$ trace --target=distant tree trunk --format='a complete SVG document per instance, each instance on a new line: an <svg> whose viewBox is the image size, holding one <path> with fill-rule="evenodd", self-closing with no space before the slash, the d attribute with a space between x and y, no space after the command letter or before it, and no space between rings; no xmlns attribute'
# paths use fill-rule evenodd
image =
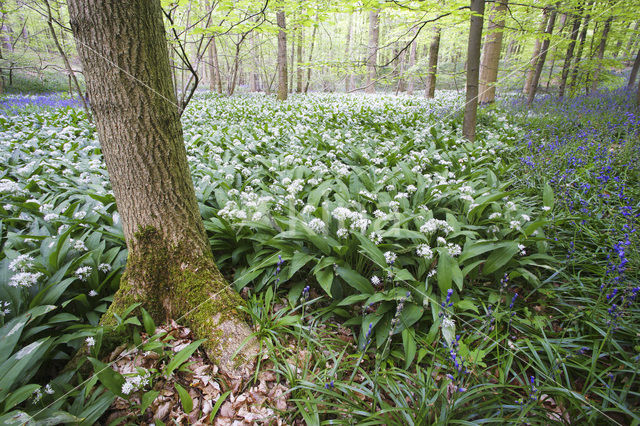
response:
<svg viewBox="0 0 640 426"><path fill-rule="evenodd" d="M349 92L351 89L351 81L352 75L350 71L351 55L351 42L353 26L353 14L351 13L349 14L348 27L346 37L345 58L345 62L347 69L345 77L345 92Z"/></svg>
<svg viewBox="0 0 640 426"><path fill-rule="evenodd" d="M314 24L313 31L312 29L311 43L310 45L308 59L306 85L305 83L304 93L308 92L310 86L312 69L311 68L311 62L313 58L313 53L318 24Z"/></svg>
<svg viewBox="0 0 640 426"><path fill-rule="evenodd" d="M573 56L576 43L579 31L581 21L582 3L578 9L578 14L574 17L570 37L570 42L568 46L563 65L562 69L560 82L559 87L559 97L563 98L565 94L565 91L571 63Z"/></svg>
<svg viewBox="0 0 640 426"><path fill-rule="evenodd" d="M640 84L638 84L638 90L636 96L636 107L639 108L640 108Z"/></svg>
<svg viewBox="0 0 640 426"><path fill-rule="evenodd" d="M640 65L640 50L639 50L636 56L629 78L627 86L628 88L632 88L636 79Z"/></svg>
<svg viewBox="0 0 640 426"><path fill-rule="evenodd" d="M241 297L231 289L216 267L199 211L187 160L176 98L171 86L171 74L161 5L159 0L68 0L70 21L83 67L100 142L121 221L128 250L126 270L112 304L102 318L102 325L117 325L115 315L122 315L126 308L138 302L158 321L181 318L197 337L207 339L203 346L207 353L223 370L234 372L257 353L255 343L244 347L240 359L233 359L233 355L252 334L238 309L244 303Z"/></svg>
<svg viewBox="0 0 640 426"><path fill-rule="evenodd" d="M425 97L430 99L434 97L435 93L436 85L438 61L441 33L441 28L437 26L433 27L434 34L429 47L429 53L425 92ZM456 61L454 61L455 66Z"/></svg>
<svg viewBox="0 0 640 426"><path fill-rule="evenodd" d="M291 41L290 64L288 68L289 72L288 71L289 81L289 90L288 88L289 93L293 93L294 82L296 74L295 74L294 70L295 56L296 52L295 47L296 42L295 37L292 36Z"/></svg>
<svg viewBox="0 0 640 426"><path fill-rule="evenodd" d="M625 50L626 55L631 55L634 44L637 41L638 37L638 30L640 26L640 21L636 21L632 32Z"/></svg>
<svg viewBox="0 0 640 426"><path fill-rule="evenodd" d="M496 90L495 85L497 80L504 28L505 21L504 14L507 8L508 0L501 0L492 6L489 24L488 25L484 48L484 53L480 67L479 104L494 103Z"/></svg>
<svg viewBox="0 0 640 426"><path fill-rule="evenodd" d="M536 39L533 52L532 57L529 63L524 86L523 89L523 94L528 95L532 86L532 85L536 70L536 66L538 62L543 41L539 38ZM538 30L538 34L543 33L548 25L549 13L548 9L545 8L543 11L543 18L541 22Z"/></svg>
<svg viewBox="0 0 640 426"><path fill-rule="evenodd" d="M478 97L479 74L481 47L483 22L483 18L485 6L485 0L471 0L471 9L472 15L470 21L470 29L468 43L467 66L466 100L463 123L463 134L466 139L472 142L475 140Z"/></svg>
<svg viewBox="0 0 640 426"><path fill-rule="evenodd" d="M279 28L278 37L278 51L277 58L278 80L277 100L287 100L287 84L288 80L287 76L286 37L285 11L280 10L276 13L277 23Z"/></svg>
<svg viewBox="0 0 640 426"><path fill-rule="evenodd" d="M571 79L569 85L569 89L570 93L572 93L577 84L577 80L579 69L580 62L582 58L582 55L587 35L588 28L590 19L590 13L587 13L585 17L581 32L579 37L578 50L575 57L573 68L570 73ZM593 0L586 3L585 10L590 11L593 4Z"/></svg>
<svg viewBox="0 0 640 426"><path fill-rule="evenodd" d="M552 34L557 14L557 10L554 8L551 12L549 18L547 26L545 33L549 37L546 37L542 44L541 50L540 57L537 62L534 77L530 88L528 92L527 102L530 106L534 100L537 89L544 65L549 47L551 34Z"/></svg>
<svg viewBox="0 0 640 426"><path fill-rule="evenodd" d="M591 85L591 91L595 91L597 89L599 76L602 66L602 62L604 58L604 54L606 49L606 45L608 36L611 26L613 18L609 17L606 21L603 30L597 52L597 64L595 69L593 73Z"/></svg>
<svg viewBox="0 0 640 426"><path fill-rule="evenodd" d="M558 46L559 45L555 44L552 51L550 55L551 59L550 67L546 85L546 89L548 89L552 80ZM565 27L568 18L567 14L560 14L560 20L558 34L561 34Z"/></svg>
<svg viewBox="0 0 640 426"><path fill-rule="evenodd" d="M365 91L367 93L375 93L375 87L376 71L378 47L379 35L379 9L370 10L369 17L369 40L368 47L367 70L367 83Z"/></svg>
<svg viewBox="0 0 640 426"><path fill-rule="evenodd" d="M219 65L217 51L216 40L213 35L210 42L208 51L209 67L209 73L211 77L210 82L210 90L215 91L220 94L223 94L222 82Z"/></svg>
<svg viewBox="0 0 640 426"><path fill-rule="evenodd" d="M303 93L303 71L302 67L303 57L303 28L301 27L298 33L297 52L297 57L296 84L297 82L296 89L296 93Z"/></svg>
<svg viewBox="0 0 640 426"><path fill-rule="evenodd" d="M412 76L413 72L413 68L415 67L417 51L417 40L414 40L411 45L410 50L408 68L409 75L408 76L407 93L412 96L414 89L414 79ZM417 29L412 30L412 36L415 36Z"/></svg>

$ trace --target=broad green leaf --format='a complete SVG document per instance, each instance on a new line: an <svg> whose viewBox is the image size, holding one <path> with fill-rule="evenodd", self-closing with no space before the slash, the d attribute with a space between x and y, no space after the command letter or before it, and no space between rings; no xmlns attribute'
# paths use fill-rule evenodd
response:
<svg viewBox="0 0 640 426"><path fill-rule="evenodd" d="M193 401L191 397L187 391L178 383L174 383L175 389L177 390L181 403L183 409L188 415L193 409Z"/></svg>
<svg viewBox="0 0 640 426"><path fill-rule="evenodd" d="M172 357L164 371L164 376L170 376L174 370L178 368L185 362L189 359L189 358L206 339L201 339L193 342Z"/></svg>

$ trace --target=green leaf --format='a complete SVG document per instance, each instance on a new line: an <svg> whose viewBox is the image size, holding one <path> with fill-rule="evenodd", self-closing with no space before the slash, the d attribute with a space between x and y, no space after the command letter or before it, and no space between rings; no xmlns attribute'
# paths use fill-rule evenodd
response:
<svg viewBox="0 0 640 426"><path fill-rule="evenodd" d="M479 313L479 311L476 305L472 301L468 299L463 299L465 300L461 300L454 305L461 310L465 311L468 310L474 311L475 313Z"/></svg>
<svg viewBox="0 0 640 426"><path fill-rule="evenodd" d="M333 280L334 274L332 268L326 268L324 269L316 270L314 274L318 282L323 290L331 297L331 288Z"/></svg>
<svg viewBox="0 0 640 426"><path fill-rule="evenodd" d="M310 254L306 254L302 252L298 251L293 254L289 268L289 278L291 278L298 270L304 266L310 261L316 257Z"/></svg>
<svg viewBox="0 0 640 426"><path fill-rule="evenodd" d="M226 392L221 395L220 395L212 409L209 419L213 424L213 422L218 411L223 403L229 395L230 395L231 391L226 391Z"/></svg>
<svg viewBox="0 0 640 426"><path fill-rule="evenodd" d="M103 385L114 394L126 399L126 395L122 393L122 386L126 380L122 375L114 370L107 364L99 360L92 357L87 357L94 367L94 371Z"/></svg>
<svg viewBox="0 0 640 426"><path fill-rule="evenodd" d="M449 254L446 248L440 247L438 250L440 254L439 255L437 270L437 276L438 286L440 290L441 294L446 294L447 290L452 289L453 273L453 269L455 261Z"/></svg>
<svg viewBox="0 0 640 426"><path fill-rule="evenodd" d="M149 313L143 308L141 308L142 315L144 327L147 334L152 335L156 332L155 331L156 327L154 322Z"/></svg>
<svg viewBox="0 0 640 426"><path fill-rule="evenodd" d="M363 294L369 295L374 293L374 289L368 280L358 273L349 268L350 267L338 267L336 272L347 284L357 290Z"/></svg>
<svg viewBox="0 0 640 426"><path fill-rule="evenodd" d="M9 410L22 402L32 395L37 389L41 388L41 386L37 384L28 384L19 388L13 392L9 394L5 401L4 410L5 412Z"/></svg>
<svg viewBox="0 0 640 426"><path fill-rule="evenodd" d="M173 383L178 393L181 403L183 409L186 413L190 413L193 409L193 401L191 397L187 391L183 387L177 383Z"/></svg>
<svg viewBox="0 0 640 426"><path fill-rule="evenodd" d="M409 368L414 358L415 358L417 346L415 338L415 330L407 328L402 331L402 335L403 345L405 353L405 369Z"/></svg>
<svg viewBox="0 0 640 426"><path fill-rule="evenodd" d="M490 255L485 263L483 271L486 274L490 274L496 271L509 262L519 251L518 245L516 241L511 241L504 246L496 250Z"/></svg>
<svg viewBox="0 0 640 426"><path fill-rule="evenodd" d="M547 183L545 183L543 190L543 202L544 206L553 209L554 203L554 193L552 187Z"/></svg>
<svg viewBox="0 0 640 426"><path fill-rule="evenodd" d="M182 364L188 360L188 359L206 339L200 339L190 344L175 355L168 364L163 373L167 376L171 375L175 369L179 368Z"/></svg>

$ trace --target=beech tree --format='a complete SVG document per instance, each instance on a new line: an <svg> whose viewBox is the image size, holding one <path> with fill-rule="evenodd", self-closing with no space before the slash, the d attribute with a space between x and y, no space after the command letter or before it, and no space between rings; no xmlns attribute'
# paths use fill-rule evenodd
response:
<svg viewBox="0 0 640 426"><path fill-rule="evenodd" d="M425 92L425 98L433 98L435 94L439 50L441 34L441 29L437 24L434 28L434 34L431 42L429 46L429 54Z"/></svg>
<svg viewBox="0 0 640 426"><path fill-rule="evenodd" d="M284 10L279 10L276 15L277 17L277 24L279 29L278 34L278 60L277 64L278 72L278 81L277 100L287 100L287 84L288 80L287 69L286 45L287 37L286 33L285 14Z"/></svg>
<svg viewBox="0 0 640 426"><path fill-rule="evenodd" d="M478 96L480 54L485 0L471 0L471 8L470 29L468 42L467 65L466 99L463 122L463 134L466 139L473 142L475 140Z"/></svg>
<svg viewBox="0 0 640 426"><path fill-rule="evenodd" d="M507 8L508 0L501 0L492 6L490 20L487 31L485 42L484 52L480 68L479 102L482 104L495 102L495 84L497 80L500 57L502 46L503 36L505 21L504 14Z"/></svg>
<svg viewBox="0 0 640 426"><path fill-rule="evenodd" d="M157 321L180 317L199 337L208 339L204 345L206 352L224 371L236 372L239 366L253 358L257 348L249 338L251 330L237 309L244 301L230 287L216 267L200 215L188 166L176 97L172 89L169 60L160 0L68 0L70 20L83 68L100 142L120 216L129 253L125 273L112 303L102 320L105 325L115 325L114 316L138 301ZM245 341L249 342L240 358L232 358Z"/></svg>

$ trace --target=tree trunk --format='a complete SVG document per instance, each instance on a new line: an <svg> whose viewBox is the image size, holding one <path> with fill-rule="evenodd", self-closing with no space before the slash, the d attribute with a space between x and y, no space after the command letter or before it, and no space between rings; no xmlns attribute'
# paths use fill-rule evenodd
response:
<svg viewBox="0 0 640 426"><path fill-rule="evenodd" d="M578 35L581 21L582 5L578 9L578 14L574 17L570 37L570 42L566 52L565 59L563 65L559 87L559 97L563 98L565 94L565 91L571 63Z"/></svg>
<svg viewBox="0 0 640 426"><path fill-rule="evenodd" d="M632 32L625 50L625 54L629 56L631 55L634 44L637 40L638 30L640 25L640 21L636 21Z"/></svg>
<svg viewBox="0 0 640 426"><path fill-rule="evenodd" d="M303 89L303 71L302 67L303 55L303 28L301 27L298 33L297 54L297 67L296 74L297 72L296 79L297 80L296 91L298 93L302 93Z"/></svg>
<svg viewBox="0 0 640 426"><path fill-rule="evenodd" d="M570 93L576 87L579 68L580 63L584 46L586 40L587 34L590 19L590 15L589 13L585 16L583 26L579 38L578 50L576 54L572 71L570 72L571 78L569 86ZM588 12L591 8L594 0L588 2L585 8Z"/></svg>
<svg viewBox="0 0 640 426"><path fill-rule="evenodd" d="M158 321L180 317L193 331L197 337L207 338L204 347L207 353L223 370L234 373L257 352L254 344L245 347L240 359L231 357L252 333L237 308L244 302L228 285L216 267L200 216L187 161L176 97L171 86L171 74L160 0L69 0L68 5L71 25L84 70L101 146L120 216L129 253L125 275L111 305L101 321L106 325L116 325L114 314L121 314L131 304L138 302Z"/></svg>
<svg viewBox="0 0 640 426"><path fill-rule="evenodd" d="M216 91L220 94L223 93L221 76L217 52L216 40L214 36L212 36L210 42L208 52L209 62L210 86L210 91Z"/></svg>
<svg viewBox="0 0 640 426"><path fill-rule="evenodd" d="M295 37L292 36L291 43L290 62L288 67L289 73L288 71L289 83L289 93L293 93L294 82L296 74L294 72L295 56L296 52L295 47L296 42Z"/></svg>
<svg viewBox="0 0 640 426"><path fill-rule="evenodd" d="M411 45L410 50L409 58L408 69L409 74L407 80L408 80L407 85L407 93L412 96L414 89L414 79L411 74L415 73L413 69L415 66L417 51L417 40L414 40ZM415 36L417 29L412 30L412 36Z"/></svg>
<svg viewBox="0 0 640 426"><path fill-rule="evenodd" d="M542 40L538 38L535 43L533 52L532 57L529 63L524 86L523 89L523 94L527 95L530 91L535 74L536 66L539 59L542 44ZM545 8L543 11L543 17L542 21L538 30L538 34L543 32L547 26L549 17L548 10Z"/></svg>
<svg viewBox="0 0 640 426"><path fill-rule="evenodd" d="M594 71L592 78L591 87L591 91L595 91L597 88L599 76L602 67L602 63L604 56L608 36L613 18L609 17L606 21L603 30L600 40L597 53L597 65Z"/></svg>
<svg viewBox="0 0 640 426"><path fill-rule="evenodd" d="M466 100L463 123L463 136L472 143L475 139L478 96L479 74L480 58L482 35L483 19L485 4L485 0L471 0L471 9L472 15L470 21L470 29L468 43L467 64Z"/></svg>
<svg viewBox="0 0 640 426"><path fill-rule="evenodd" d="M547 36L543 41L539 58L537 62L535 72L531 86L528 92L527 102L530 106L534 99L543 69L549 47L551 34L552 34L557 14L557 9L552 9L545 32Z"/></svg>
<svg viewBox="0 0 640 426"><path fill-rule="evenodd" d="M632 88L636 79L640 65L640 49L637 54L630 74L627 86L628 88Z"/></svg>
<svg viewBox="0 0 640 426"><path fill-rule="evenodd" d="M546 85L546 89L549 89L553 75L555 65L556 57L558 46L557 42L554 46L552 51L550 55L551 56L551 60L549 72ZM568 15L566 14L560 14L560 20L558 34L560 35L564 29L567 21Z"/></svg>
<svg viewBox="0 0 640 426"><path fill-rule="evenodd" d="M368 46L367 69L367 82L365 92L368 93L375 93L375 84L378 48L379 34L379 9L370 10L369 17L369 39Z"/></svg>
<svg viewBox="0 0 640 426"><path fill-rule="evenodd" d="M287 39L286 35L285 12L281 10L276 13L277 20L277 24L279 28L278 37L278 49L277 58L278 80L277 99L282 101L287 99L287 84L288 80L287 73L286 40Z"/></svg>
<svg viewBox="0 0 640 426"><path fill-rule="evenodd" d="M428 70L427 74L425 90L425 98L433 98L435 94L437 74L438 59L441 33L441 28L435 25L434 30L434 34L431 42L429 48Z"/></svg>
<svg viewBox="0 0 640 426"><path fill-rule="evenodd" d="M345 77L345 92L349 92L351 89L351 80L352 76L350 71L351 55L351 42L353 26L353 15L351 12L349 15L347 34L346 37L345 62L347 69Z"/></svg>
<svg viewBox="0 0 640 426"><path fill-rule="evenodd" d="M505 21L504 14L507 8L508 0L500 0L499 3L494 3L491 11L490 20L487 30L488 32L485 39L484 52L480 68L479 104L493 103L495 99L495 84L497 80L504 28Z"/></svg>
<svg viewBox="0 0 640 426"><path fill-rule="evenodd" d="M313 53L318 25L314 23L314 25L311 37L311 42L309 52L307 70L306 85L305 83L304 93L307 93L310 86L312 69L311 68L311 62L313 57ZM317 21L317 14L316 19Z"/></svg>

